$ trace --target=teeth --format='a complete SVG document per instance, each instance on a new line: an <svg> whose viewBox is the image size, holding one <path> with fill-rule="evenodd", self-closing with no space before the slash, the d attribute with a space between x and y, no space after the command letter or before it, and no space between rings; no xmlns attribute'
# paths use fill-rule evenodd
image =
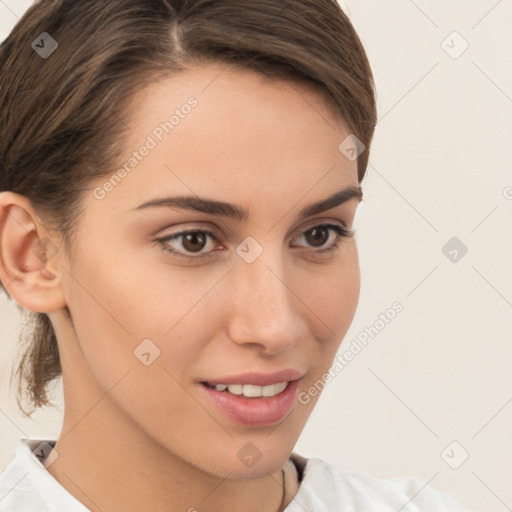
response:
<svg viewBox="0 0 512 512"><path fill-rule="evenodd" d="M278 383L270 386L266 386L261 388L261 396L266 396L264 397L273 396L280 393L288 386L288 382L284 382L282 383Z"/></svg>
<svg viewBox="0 0 512 512"><path fill-rule="evenodd" d="M231 393L237 395L242 395L243 393L243 385L235 384L233 385L227 385L227 390Z"/></svg>
<svg viewBox="0 0 512 512"><path fill-rule="evenodd" d="M218 391L222 391L226 390L231 393L237 395L243 395L246 397L272 397L282 392L287 387L288 381L267 386L263 386L234 384L227 385L223 384L218 384L213 387Z"/></svg>

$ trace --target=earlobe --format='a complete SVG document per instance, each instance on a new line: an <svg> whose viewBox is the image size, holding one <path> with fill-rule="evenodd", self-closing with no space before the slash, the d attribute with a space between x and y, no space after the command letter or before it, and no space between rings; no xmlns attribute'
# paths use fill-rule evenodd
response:
<svg viewBox="0 0 512 512"><path fill-rule="evenodd" d="M66 303L62 291L58 266L58 249L41 220L33 209L29 200L23 196L10 192L1 192L0 197L0 279L10 296L18 303L31 311L47 313L65 307Z"/></svg>

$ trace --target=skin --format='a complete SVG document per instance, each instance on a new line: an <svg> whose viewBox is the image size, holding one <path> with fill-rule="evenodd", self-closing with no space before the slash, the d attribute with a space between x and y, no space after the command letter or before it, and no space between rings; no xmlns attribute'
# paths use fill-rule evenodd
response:
<svg viewBox="0 0 512 512"><path fill-rule="evenodd" d="M79 221L71 254L66 253L58 235L48 230L27 199L11 192L0 193L0 277L14 299L30 310L48 313L57 335L62 364L65 411L62 431L55 448L58 457L47 469L69 492L93 511L246 511L277 510L282 499L281 472L319 396L304 405L296 401L290 414L278 424L261 428L237 425L204 398L199 380L251 371L269 372L292 367L304 373L298 392L306 391L328 370L353 318L359 297L360 275L355 238L341 238L338 249L325 256L314 251L333 245L337 236L333 230L320 247L302 233L325 222L351 227L359 200L355 198L324 212L299 221L298 211L348 186L358 187L356 162L347 160L337 147L350 133L319 94L303 84L266 80L256 73L209 64L151 85L135 97L133 122L125 144L127 159L168 115L194 95L199 105L101 201L91 192L106 179L94 180L83 198L85 209ZM184 194L239 204L250 212L246 222L204 213L166 208L133 209L150 199ZM207 239L201 252L211 252L211 257L191 262L165 252L155 240L190 228L214 230L220 240ZM249 235L263 247L263 253L249 265L234 250ZM147 337L160 349L160 356L146 367L133 352ZM263 455L251 469L242 464L236 453L250 441ZM43 237L59 250L45 262L29 249ZM175 250L187 253L183 238L167 242ZM287 504L297 492L298 484L287 491Z"/></svg>

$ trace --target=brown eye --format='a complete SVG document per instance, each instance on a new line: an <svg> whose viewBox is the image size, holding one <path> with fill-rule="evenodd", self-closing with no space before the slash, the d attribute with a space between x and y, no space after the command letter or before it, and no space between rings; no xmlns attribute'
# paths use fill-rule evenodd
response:
<svg viewBox="0 0 512 512"><path fill-rule="evenodd" d="M321 247L326 243L329 238L329 229L323 226L319 226L313 228L304 233L307 242L314 247Z"/></svg>
<svg viewBox="0 0 512 512"><path fill-rule="evenodd" d="M214 252L215 244L218 240L213 232L206 230L190 230L177 233L173 235L157 240L165 251L179 257L190 259L195 259L210 257Z"/></svg>
<svg viewBox="0 0 512 512"><path fill-rule="evenodd" d="M354 231L336 224L320 224L302 232L298 238L302 243L298 246L310 248L314 254L323 255L336 251L339 247L339 242L343 239L351 238L354 234Z"/></svg>
<svg viewBox="0 0 512 512"><path fill-rule="evenodd" d="M182 243L185 250L191 252L197 252L201 251L204 247L206 243L207 238L203 232L195 232L184 235Z"/></svg>

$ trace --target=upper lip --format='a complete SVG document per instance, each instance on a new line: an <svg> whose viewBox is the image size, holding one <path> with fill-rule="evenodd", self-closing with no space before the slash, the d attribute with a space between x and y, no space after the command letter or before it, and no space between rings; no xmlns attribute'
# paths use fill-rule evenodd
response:
<svg viewBox="0 0 512 512"><path fill-rule="evenodd" d="M202 382L214 385L217 384L244 384L262 386L266 386L274 384L296 380L302 378L305 373L295 369L283 369L271 373L253 372L248 372L243 374L233 375L203 380Z"/></svg>

